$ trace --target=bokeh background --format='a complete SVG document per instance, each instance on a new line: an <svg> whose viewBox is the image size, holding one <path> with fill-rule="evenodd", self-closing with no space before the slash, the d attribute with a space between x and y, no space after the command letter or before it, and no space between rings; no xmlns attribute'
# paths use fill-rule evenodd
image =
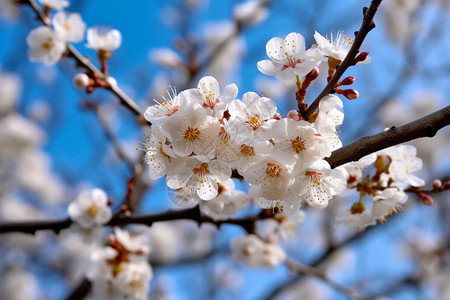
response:
<svg viewBox="0 0 450 300"><path fill-rule="evenodd" d="M14 6L10 0L0 0L0 148L0 220L54 219L67 217L67 206L82 189L99 186L118 203L125 197L128 179L138 174L142 193L136 196L136 211L140 213L156 213L175 208L164 180L150 181L146 175L147 170L139 162L143 152L137 149L145 131L112 94L100 89L89 95L73 86L72 79L79 71L72 60L63 58L59 64L50 67L28 61L26 39L29 31L41 25L28 6ZM223 86L235 82L239 88L238 99L249 90L275 99L282 115L295 107L295 88L258 72L256 62L266 58L265 45L270 38L296 32L305 36L307 48L314 43L313 34L342 30L349 36L359 29L362 19L362 8L371 4L366 0L333 1L329 0L267 1L254 24L236 21L244 1L192 0L136 0L132 1L72 0L67 11L80 13L88 27L102 23L122 31L123 43L109 61L109 71L123 90L145 109L172 84L179 91L196 86L198 79L205 75L215 76ZM450 268L449 264L450 198L448 192L434 196L435 206L425 206L412 194L404 210L386 222L362 233L334 224L336 213L352 204L350 199L338 199L324 211L307 210L307 217L295 237L282 245L290 256L308 265L320 264L335 281L356 288L368 297L388 296L394 299L450 299ZM362 47L373 59L372 64L350 68L344 76L355 76L359 99L352 101L343 99L345 116L340 135L344 145L362 136L378 132L389 126L405 124L449 104L447 88L450 84L449 0L384 0L375 19L377 27L370 32ZM284 265L273 270L251 269L229 258L229 240L245 231L230 225L216 229L211 226L179 221L155 225L149 234L152 245L151 260L154 270L149 299L347 299L343 295L316 279L292 275ZM35 235L7 234L0 235L0 299L64 299L82 281L86 258L90 250L77 235L62 231L58 236L51 232L41 232ZM450 180L450 132L445 128L434 138L413 142L424 162L422 176L429 184L435 179ZM308 91L306 99L311 102L325 85L326 69ZM97 63L95 51L85 48L83 42L76 45L77 49ZM96 103L98 110L87 109L85 103ZM126 160L119 158L117 148L126 156Z"/></svg>

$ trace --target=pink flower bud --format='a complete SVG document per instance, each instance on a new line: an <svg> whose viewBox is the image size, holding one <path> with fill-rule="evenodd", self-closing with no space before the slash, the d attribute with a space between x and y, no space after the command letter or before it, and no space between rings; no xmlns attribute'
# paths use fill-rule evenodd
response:
<svg viewBox="0 0 450 300"><path fill-rule="evenodd" d="M319 75L319 71L318 67L315 67L306 75L305 80L305 81L309 81L310 82L316 79Z"/></svg>
<svg viewBox="0 0 450 300"><path fill-rule="evenodd" d="M436 190L440 190L442 188L442 184L441 180L437 179L436 178L433 182L433 189Z"/></svg>
<svg viewBox="0 0 450 300"><path fill-rule="evenodd" d="M289 119L296 120L294 121L299 121L301 120L301 116L298 111L294 110L292 110L288 112L286 117Z"/></svg>
<svg viewBox="0 0 450 300"><path fill-rule="evenodd" d="M416 194L421 198L423 204L429 206L433 205L434 203L434 201L432 197L421 192Z"/></svg>
<svg viewBox="0 0 450 300"><path fill-rule="evenodd" d="M367 56L368 58L369 52L362 52L358 55L357 55L354 61L355 63L356 64L365 60L366 60Z"/></svg>
<svg viewBox="0 0 450 300"><path fill-rule="evenodd" d="M345 89L347 90L343 90L343 94L347 99L352 100L357 99L359 96L359 92L353 89Z"/></svg>
<svg viewBox="0 0 450 300"><path fill-rule="evenodd" d="M281 120L282 118L282 117L279 113L275 113L273 117L273 119L277 120Z"/></svg>
<svg viewBox="0 0 450 300"><path fill-rule="evenodd" d="M354 76L350 76L348 77L347 77L340 82L339 85L350 85L354 83L355 79L355 77Z"/></svg>
<svg viewBox="0 0 450 300"><path fill-rule="evenodd" d="M450 189L450 181L448 181L444 183L444 189Z"/></svg>

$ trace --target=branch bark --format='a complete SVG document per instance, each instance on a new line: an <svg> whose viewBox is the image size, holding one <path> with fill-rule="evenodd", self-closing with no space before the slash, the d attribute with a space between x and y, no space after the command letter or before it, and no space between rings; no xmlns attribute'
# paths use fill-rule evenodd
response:
<svg viewBox="0 0 450 300"><path fill-rule="evenodd" d="M331 93L334 89L337 83L346 70L351 66L354 65L355 58L358 53L361 46L369 31L375 27L375 23L372 21L375 15L382 0L373 0L369 8L368 9L364 8L364 16L362 24L360 28L355 37L353 44L342 63L340 64L335 73L326 86L313 102L308 108L303 115L303 119L308 120L309 116L318 108L320 100L327 95Z"/></svg>
<svg viewBox="0 0 450 300"><path fill-rule="evenodd" d="M387 130L372 136L363 137L352 143L334 151L330 157L326 159L333 168L351 161L355 161L367 155L380 150L386 148L415 139L423 137L432 137L443 127L450 125L450 105L446 107L422 118L399 127L394 126Z"/></svg>

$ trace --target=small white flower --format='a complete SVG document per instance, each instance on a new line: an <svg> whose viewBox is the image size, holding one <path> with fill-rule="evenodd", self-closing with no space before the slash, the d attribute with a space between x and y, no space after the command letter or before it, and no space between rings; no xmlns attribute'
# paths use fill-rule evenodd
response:
<svg viewBox="0 0 450 300"><path fill-rule="evenodd" d="M210 155L209 151L214 150L211 146L214 140L217 138L220 131L220 124L218 119L208 116L204 108L199 104L188 104L178 113L173 115L166 121L161 129L164 134L171 140L174 153L179 156L185 157L193 153L201 155Z"/></svg>
<svg viewBox="0 0 450 300"><path fill-rule="evenodd" d="M55 15L52 20L53 26L56 32L62 36L64 40L71 42L77 43L82 41L84 37L84 33L86 28L86 24L82 20L81 16L77 13L66 14L66 13L61 11L56 14Z"/></svg>
<svg viewBox="0 0 450 300"><path fill-rule="evenodd" d="M42 26L32 30L27 37L27 43L29 47L28 54L30 61L36 62L41 61L46 65L52 65L59 61L62 55L66 49L66 44L59 34L50 28L46 26Z"/></svg>
<svg viewBox="0 0 450 300"><path fill-rule="evenodd" d="M412 173L421 169L423 164L421 159L416 156L416 148L411 145L400 145L388 148L378 152L383 155L387 155L392 160L389 167L389 175L396 183L395 185L402 187L406 184L409 184L416 187L420 187L425 185L424 180L412 174Z"/></svg>
<svg viewBox="0 0 450 300"><path fill-rule="evenodd" d="M45 6L53 9L60 10L61 10L69 6L69 1L63 0L40 0L41 3Z"/></svg>
<svg viewBox="0 0 450 300"><path fill-rule="evenodd" d="M321 99L319 105L319 109L317 117L314 123L315 128L321 136L325 138L330 149L328 150L333 151L343 146L339 137L337 132L336 127L340 126L343 122L344 114L341 110L343 108L343 104L341 100L335 95L327 95Z"/></svg>
<svg viewBox="0 0 450 300"><path fill-rule="evenodd" d="M332 170L330 166L325 160L319 160L314 162L311 166L307 168L302 177L299 178L297 183L301 192L301 198L310 206L322 209L327 207L329 200L334 196L342 192L346 187L346 179L347 175L344 169L339 167Z"/></svg>
<svg viewBox="0 0 450 300"><path fill-rule="evenodd" d="M134 254L138 254L144 256L143 254L147 254L149 250L146 245L146 241L143 235L131 235L129 231L122 229L118 227L114 227L114 239L124 248L129 252Z"/></svg>
<svg viewBox="0 0 450 300"><path fill-rule="evenodd" d="M376 222L374 218L370 214L366 212L358 213L352 213L350 209L348 209L338 214L340 215L336 217L335 225L342 224L344 224L355 229L359 230L363 230L367 227L369 226L376 225Z"/></svg>
<svg viewBox="0 0 450 300"><path fill-rule="evenodd" d="M185 158L177 163L174 164L175 166L169 170L166 178L167 182L167 186L173 189L183 189L182 191L184 195L189 198L195 200L195 198L205 200L211 200L217 196L219 188L217 182L223 182L227 180L231 177L231 169L226 163L220 160L209 160L205 158L197 157L198 158L193 157L191 158ZM193 201L195 205L198 200L197 201Z"/></svg>
<svg viewBox="0 0 450 300"><path fill-rule="evenodd" d="M74 76L73 81L74 86L81 89L84 88L88 87L90 84L90 79L88 75L84 73L79 73Z"/></svg>
<svg viewBox="0 0 450 300"><path fill-rule="evenodd" d="M184 94L177 95L176 89L169 84L169 88L166 92L167 96L161 95L163 101L159 102L155 99L152 100L157 104L148 107L144 113L144 117L150 122L155 125L161 125L171 116L176 113L181 106L185 106L187 104L187 100Z"/></svg>
<svg viewBox="0 0 450 300"><path fill-rule="evenodd" d="M166 137L161 134L157 127L153 128L143 144L145 153L144 160L149 166L149 177L153 180L166 176L171 161L171 157L175 157L176 156L170 146L166 142Z"/></svg>
<svg viewBox="0 0 450 300"><path fill-rule="evenodd" d="M125 263L120 266L124 269L118 274L117 279L118 287L127 299L139 300L143 300L148 299L147 297L149 289L149 282L153 275L152 271L148 263L144 262L138 263Z"/></svg>
<svg viewBox="0 0 450 300"><path fill-rule="evenodd" d="M107 26L95 26L87 30L87 39L88 43L85 47L97 50L108 51L108 52L116 50L120 46L122 41L122 37L120 31L111 28Z"/></svg>
<svg viewBox="0 0 450 300"><path fill-rule="evenodd" d="M234 140L239 144L246 144L251 145L253 141L257 140L256 133L264 124L267 121L273 117L277 110L277 107L274 101L266 97L259 97L259 95L253 92L248 92L243 95L242 101L238 100L232 101L229 106L228 109L230 116L231 116L226 128L227 131Z"/></svg>
<svg viewBox="0 0 450 300"><path fill-rule="evenodd" d="M223 94L221 94L219 84L215 78L211 76L205 76L199 80L198 84L197 89L190 89L183 92L189 100L189 102L195 102L200 104L208 111L210 115L221 119L224 111L227 105L233 101L237 95L238 91L236 84L231 84L226 86Z"/></svg>
<svg viewBox="0 0 450 300"><path fill-rule="evenodd" d="M329 156L331 153L328 148L326 141L323 137L319 135L310 122L302 121L297 121L290 119L283 119L273 122L271 129L269 132L275 143L274 150L283 153L282 158L287 162L301 164L309 164L314 161Z"/></svg>
<svg viewBox="0 0 450 300"><path fill-rule="evenodd" d="M229 179L223 182L218 182L218 192L217 196L213 199L209 201L200 201L200 211L215 220L223 220L232 218L235 214L243 209L248 201L248 197L247 194L241 191L235 190L235 186L233 180Z"/></svg>
<svg viewBox="0 0 450 300"><path fill-rule="evenodd" d="M284 40L278 37L273 38L266 44L266 51L271 60L267 60L259 61L257 65L258 69L264 74L269 75L274 75L281 80L292 81L296 79L296 76L305 76L316 66L320 64L323 56L317 49L313 48L305 51L305 42L304 38L301 34L293 33L288 34Z"/></svg>
<svg viewBox="0 0 450 300"><path fill-rule="evenodd" d="M70 218L81 226L85 228L101 225L107 223L111 219L112 215L111 210L107 204L108 200L106 193L102 190L97 188L92 190L82 192L77 198L77 199L70 204L68 208L68 211Z"/></svg>
<svg viewBox="0 0 450 300"><path fill-rule="evenodd" d="M387 188L373 198L374 203L373 204L371 215L374 220L380 220L380 222L386 221L386 217L398 212L398 210L402 210L402 205L406 202L408 198L407 194L400 190L396 188Z"/></svg>
<svg viewBox="0 0 450 300"><path fill-rule="evenodd" d="M239 237L233 240L231 244L232 256L234 258L245 263L250 266L257 267L267 267L272 268L282 263L286 259L286 255L283 249L279 245L272 243L266 243L254 234L250 234L245 236Z"/></svg>
<svg viewBox="0 0 450 300"><path fill-rule="evenodd" d="M372 153L372 154L366 156L355 162L350 162L343 165L342 166L346 171L348 173L347 184L349 188L355 187L359 182L363 174L363 170L370 165L371 165L376 161L377 157L376 153Z"/></svg>
<svg viewBox="0 0 450 300"><path fill-rule="evenodd" d="M338 31L337 35L333 37L333 31L332 31L328 40L328 35L324 37L316 31L314 37L320 49L324 54L327 57L331 58L335 60L338 65L344 60L348 53L353 43L353 39L345 35L343 31ZM370 63L371 59L372 58L368 57L363 61L357 63L360 64L365 64Z"/></svg>
<svg viewBox="0 0 450 300"><path fill-rule="evenodd" d="M159 64L164 67L178 69L182 69L180 68L184 67L184 63L181 57L176 52L169 48L162 48L158 49L155 49L150 51L148 55L149 58L154 62Z"/></svg>

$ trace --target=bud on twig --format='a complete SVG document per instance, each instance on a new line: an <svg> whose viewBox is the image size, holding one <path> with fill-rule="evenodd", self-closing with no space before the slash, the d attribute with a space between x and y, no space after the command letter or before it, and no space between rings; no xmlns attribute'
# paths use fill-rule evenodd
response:
<svg viewBox="0 0 450 300"><path fill-rule="evenodd" d="M354 62L356 64L360 62L363 62L368 57L369 53L370 52L362 52L356 56Z"/></svg>
<svg viewBox="0 0 450 300"><path fill-rule="evenodd" d="M347 90L343 90L343 96L350 100L354 100L358 98L359 96L359 92L354 89L345 89Z"/></svg>
<svg viewBox="0 0 450 300"><path fill-rule="evenodd" d="M433 189L436 190L441 190L442 188L442 183L439 179L435 179L433 182Z"/></svg>
<svg viewBox="0 0 450 300"><path fill-rule="evenodd" d="M429 206L433 205L434 203L434 201L432 197L421 192L417 193L417 194L421 199L423 204Z"/></svg>

